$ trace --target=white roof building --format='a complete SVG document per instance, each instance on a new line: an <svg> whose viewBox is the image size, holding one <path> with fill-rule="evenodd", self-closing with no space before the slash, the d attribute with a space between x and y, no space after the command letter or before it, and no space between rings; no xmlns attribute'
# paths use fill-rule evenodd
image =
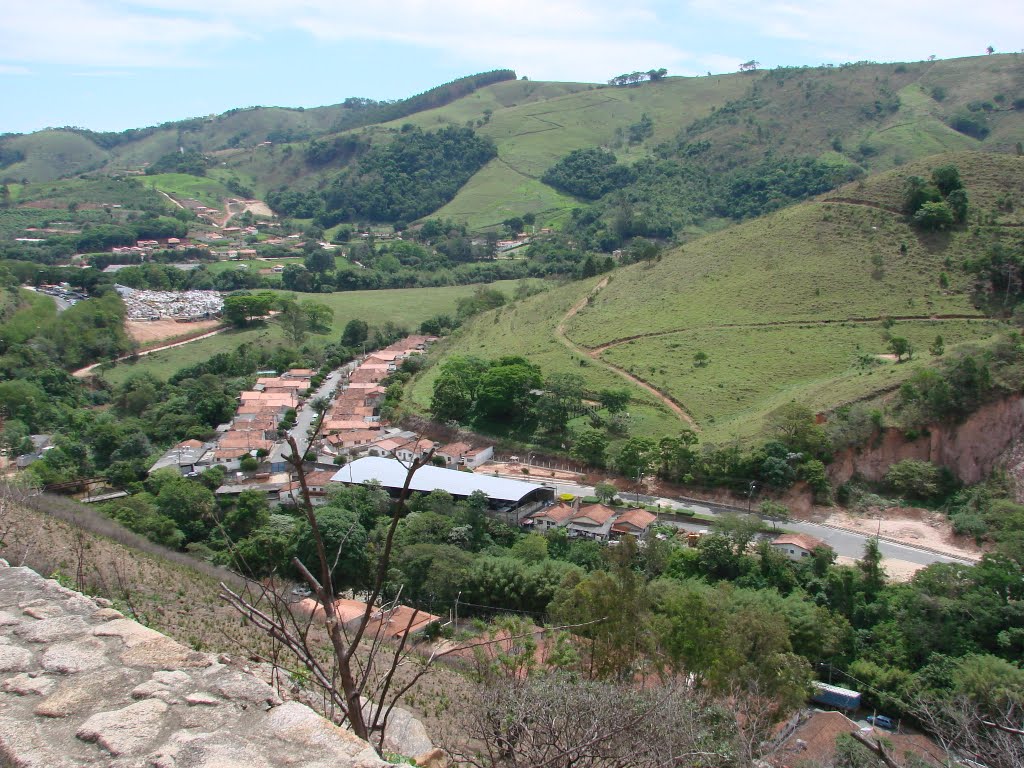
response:
<svg viewBox="0 0 1024 768"><path fill-rule="evenodd" d="M487 475L448 469L427 465L416 470L410 485L410 490L427 493L437 490L443 490L458 498L465 498L477 491L484 493L493 507L514 508L530 501L550 500L554 491L541 485ZM380 457L364 457L344 466L334 474L332 481L348 484L366 484L376 480L384 488L393 491L400 491L405 485L408 469L408 465L395 459Z"/></svg>

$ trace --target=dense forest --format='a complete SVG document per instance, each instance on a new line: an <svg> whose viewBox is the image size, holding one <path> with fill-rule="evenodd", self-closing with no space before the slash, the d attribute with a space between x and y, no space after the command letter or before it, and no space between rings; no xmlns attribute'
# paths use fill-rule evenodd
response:
<svg viewBox="0 0 1024 768"><path fill-rule="evenodd" d="M268 194L268 201L279 213L289 216L314 217L319 225L328 227L344 221L368 220L407 223L435 211L451 199L473 174L497 154L492 140L476 136L470 128L450 128L427 132L407 124L388 143L375 146L364 153L353 166L338 174L323 192L299 192L280 189ZM329 152L351 151L332 144ZM316 157L328 150L317 150Z"/></svg>
<svg viewBox="0 0 1024 768"><path fill-rule="evenodd" d="M655 155L625 166L610 152L598 149L574 151L550 168L541 179L546 183L594 204L574 214L568 229L582 239L587 247L607 252L621 247L636 236L670 240L682 235L688 227L700 226L715 218L737 221L762 215L829 190L864 174L857 166L830 163L814 158L783 158L770 156L755 164L722 171L701 160L704 146L685 144L676 151L663 144L656 149Z"/></svg>

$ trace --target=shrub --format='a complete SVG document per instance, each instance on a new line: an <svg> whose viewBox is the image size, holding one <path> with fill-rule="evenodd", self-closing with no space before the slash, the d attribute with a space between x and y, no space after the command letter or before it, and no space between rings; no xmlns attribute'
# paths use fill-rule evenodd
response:
<svg viewBox="0 0 1024 768"><path fill-rule="evenodd" d="M983 112L972 112L965 110L961 110L953 118L950 125L953 129L965 135L981 140L985 139L989 135L990 130L986 116Z"/></svg>
<svg viewBox="0 0 1024 768"><path fill-rule="evenodd" d="M904 496L921 499L930 499L940 494L942 478L940 468L927 461L911 459L906 459L891 466L886 474L885 481L894 491Z"/></svg>
<svg viewBox="0 0 1024 768"><path fill-rule="evenodd" d="M970 535L979 538L987 532L988 528L984 519L979 515L967 512L962 512L952 516L951 521L954 533L961 535Z"/></svg>
<svg viewBox="0 0 1024 768"><path fill-rule="evenodd" d="M956 217L948 202L925 202L913 216L913 224L922 229L931 231L944 230L953 226L956 221Z"/></svg>

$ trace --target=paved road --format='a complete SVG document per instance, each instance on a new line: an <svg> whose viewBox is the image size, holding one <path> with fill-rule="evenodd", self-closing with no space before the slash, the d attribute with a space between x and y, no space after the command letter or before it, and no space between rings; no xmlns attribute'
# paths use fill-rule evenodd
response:
<svg viewBox="0 0 1024 768"><path fill-rule="evenodd" d="M857 558L862 556L866 542L871 537L854 532L803 521L788 521L781 525L787 531L809 534L823 541L834 549L838 555ZM940 554L906 545L880 540L879 549L885 558L926 565L937 562L950 563L973 563L969 559ZM627 491L619 495L625 500L658 505L667 508L684 509L712 517L729 510L718 505L703 505L698 503L631 493ZM528 482L540 482L555 489L556 494L567 493L584 496L594 495L594 487L559 481L544 482L541 478L530 478ZM707 524L677 519L663 518L661 522L686 530L694 531L708 529ZM520 475L514 479L526 480Z"/></svg>
<svg viewBox="0 0 1024 768"><path fill-rule="evenodd" d="M295 438L299 451L304 454L310 443L308 432L316 420L318 415L312 406L313 401L319 398L331 399L332 394L337 387L343 375L350 373L362 361L357 359L331 372L312 396L297 410L295 426L288 433ZM272 463L279 463L284 461L284 456L291 453L290 448L286 442L278 442L271 452L270 459Z"/></svg>

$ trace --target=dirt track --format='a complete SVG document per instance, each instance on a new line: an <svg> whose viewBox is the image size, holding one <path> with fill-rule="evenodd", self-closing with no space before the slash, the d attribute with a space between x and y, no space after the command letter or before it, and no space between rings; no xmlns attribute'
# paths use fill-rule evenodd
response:
<svg viewBox="0 0 1024 768"><path fill-rule="evenodd" d="M556 338L573 352L589 357L628 381L652 394L682 421L695 431L700 431L700 427L690 415L675 401L664 393L649 384L618 367L601 359L598 352L577 346L566 336L565 329L567 322L574 316L587 304L588 300L606 286L609 278L604 277L589 294L573 305L559 323L555 330Z"/></svg>

